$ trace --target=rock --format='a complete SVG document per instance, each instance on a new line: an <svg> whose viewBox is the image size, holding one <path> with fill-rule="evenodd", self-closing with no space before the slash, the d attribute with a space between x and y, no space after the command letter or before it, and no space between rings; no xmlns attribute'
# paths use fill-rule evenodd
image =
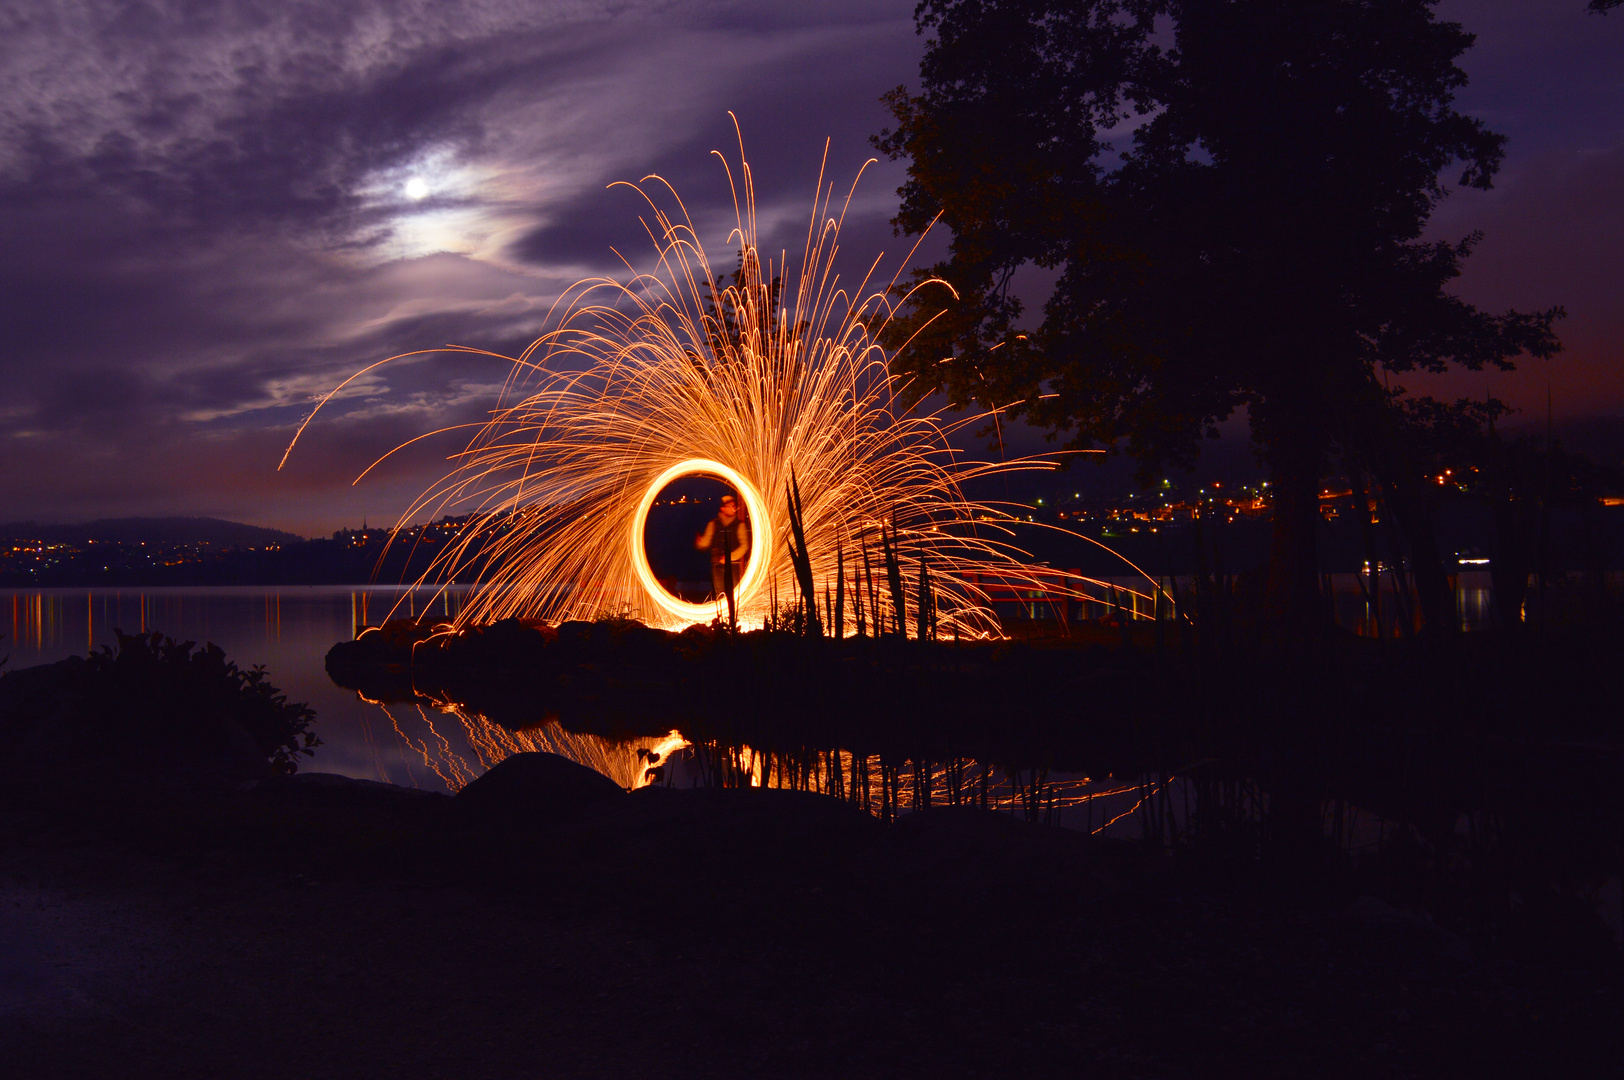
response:
<svg viewBox="0 0 1624 1080"><path fill-rule="evenodd" d="M1471 955L1470 945L1462 938L1438 926L1426 915L1400 909L1375 896L1364 895L1352 902L1341 914L1342 921L1364 928L1374 928L1382 933L1399 937L1410 943L1418 943L1433 950L1440 956L1454 960L1465 960Z"/></svg>
<svg viewBox="0 0 1624 1080"><path fill-rule="evenodd" d="M890 897L925 915L937 918L969 917L1018 905L1034 915L1067 911L1156 887L1156 873L1124 845L1070 830L1028 823L1005 813L963 806L949 806L907 813L882 834L853 869L853 877L875 896Z"/></svg>
<svg viewBox="0 0 1624 1080"><path fill-rule="evenodd" d="M255 797L274 799L290 798L325 806L342 804L388 806L422 806L448 801L449 797L440 793L330 773L302 772L294 775L274 777L261 782L253 788Z"/></svg>
<svg viewBox="0 0 1624 1080"><path fill-rule="evenodd" d="M558 639L558 629L543 620L514 617L498 621L483 629L486 634L510 635L536 639L542 644L549 644Z"/></svg>
<svg viewBox="0 0 1624 1080"><path fill-rule="evenodd" d="M432 826L453 801L448 795L395 785L325 773L301 773L291 776L274 777L260 782L248 793L248 805L282 812L317 816L329 829L341 823L378 828L404 828Z"/></svg>
<svg viewBox="0 0 1624 1080"><path fill-rule="evenodd" d="M566 620L556 627L556 640L567 646L584 646L590 644L598 635L597 624L586 620Z"/></svg>
<svg viewBox="0 0 1624 1080"><path fill-rule="evenodd" d="M325 670L336 685L361 692L375 701L391 702L420 700L413 687L410 666L411 655L408 649L394 650L380 634L370 634L353 641L342 641L331 647L325 658Z"/></svg>
<svg viewBox="0 0 1624 1080"><path fill-rule="evenodd" d="M451 637L449 623L426 616L422 620L406 619L389 620L379 627L366 627L355 640L338 642L327 653L325 665L330 676L340 685L353 689L370 688L381 681L389 695L388 700L399 700L389 677L408 676L403 682L409 685L409 673L420 650L435 651Z"/></svg>
<svg viewBox="0 0 1624 1080"><path fill-rule="evenodd" d="M684 641L710 643L717 637L716 629L711 625L696 623L690 625L678 633L678 638Z"/></svg>
<svg viewBox="0 0 1624 1080"><path fill-rule="evenodd" d="M663 897L658 906L696 904L701 909L718 896L742 896L734 890L758 887L746 883L822 880L825 873L837 873L882 830L874 817L831 797L810 792L763 788L681 789L653 786L640 788L622 798L593 805L577 820L553 830L559 851L572 853L577 873L617 896ZM660 883L657 889L648 892L650 882Z"/></svg>
<svg viewBox="0 0 1624 1080"><path fill-rule="evenodd" d="M562 756L545 752L523 752L509 757L464 787L456 797L457 806L465 813L484 820L510 825L528 824L543 827L575 819L587 806L627 796L625 790L607 776Z"/></svg>
<svg viewBox="0 0 1624 1080"><path fill-rule="evenodd" d="M538 620L510 618L483 627L472 627L443 639L439 653L418 653L419 662L440 662L487 670L494 669L531 670L546 662L549 648L558 637L557 631L549 625Z"/></svg>
<svg viewBox="0 0 1624 1080"><path fill-rule="evenodd" d="M364 640L375 637L391 650L401 650L409 652L412 646L448 629L448 624L426 617L421 621L414 619L395 619L386 621L382 626L365 630L357 640Z"/></svg>
<svg viewBox="0 0 1624 1080"><path fill-rule="evenodd" d="M677 789L654 785L638 789L622 801L594 807L581 826L621 831L642 847L688 841L730 852L757 851L764 847L784 847L835 836L858 835L864 844L881 830L876 820L852 805L822 794L773 788L711 788Z"/></svg>
<svg viewBox="0 0 1624 1080"><path fill-rule="evenodd" d="M650 627L636 620L616 619L595 622L566 621L557 628L557 641L572 659L597 662L612 661L636 663L656 662L670 657L677 635Z"/></svg>

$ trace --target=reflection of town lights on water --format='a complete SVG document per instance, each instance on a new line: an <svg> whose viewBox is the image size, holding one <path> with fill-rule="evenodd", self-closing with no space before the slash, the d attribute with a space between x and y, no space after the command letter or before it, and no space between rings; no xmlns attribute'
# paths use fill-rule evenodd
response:
<svg viewBox="0 0 1624 1080"><path fill-rule="evenodd" d="M670 629L717 617L721 604L686 604L661 589L649 569L640 526L664 480L699 471L733 482L745 499L754 546L736 605L741 623L760 626L774 601L795 596L786 495L793 475L801 493L805 531L817 593L835 592L837 553L844 550L848 592L864 545L878 558L881 525L895 529L910 608L921 563L930 567L939 633L979 636L999 631L984 584L1077 596L1080 590L1026 565L998 511L964 497L960 484L976 475L1052 466L1034 458L997 464L966 462L947 444L952 430L988 419L910 412L908 384L892 376L879 340L900 294L869 276L850 289L832 269L844 205L835 204L821 177L802 255L775 263L757 250L753 182L746 163L735 185L736 225L727 246L742 253L733 284L710 264L680 198L657 177L646 191L657 249L653 268L625 283L601 278L574 285L557 304L554 327L516 358L504 392L447 477L409 506L400 523L447 513L470 513L463 532L440 550L424 580L478 579L455 623L459 627L513 616L554 621L616 614ZM874 595L888 624L910 626L916 613L892 610L891 592L882 584ZM854 604L847 602L845 633L854 630Z"/></svg>

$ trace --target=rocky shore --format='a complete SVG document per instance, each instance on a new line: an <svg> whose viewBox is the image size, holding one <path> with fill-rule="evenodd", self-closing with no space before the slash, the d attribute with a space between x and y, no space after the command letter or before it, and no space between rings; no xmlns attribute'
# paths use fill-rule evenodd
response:
<svg viewBox="0 0 1624 1080"><path fill-rule="evenodd" d="M1552 916L1525 934L1514 919L1483 935L1433 922L1440 896L1370 892L1329 864L1282 859L1232 833L1224 845L1159 848L1083 835L969 807L936 807L885 824L848 803L809 792L753 788L624 790L608 778L553 754L511 756L451 797L311 771L309 712L208 651L132 639L121 653L9 673L0 685L0 1062L19 1077L831 1077L836 1076L1399 1077L1600 1072L1624 1050L1619 949L1594 917ZM1553 898L1521 894L1529 910Z"/></svg>
<svg viewBox="0 0 1624 1080"><path fill-rule="evenodd" d="M907 816L889 829L849 806L811 793L753 789L627 792L565 760L522 754L451 797L319 774L263 779L223 797L111 801L79 813L12 805L0 820L0 925L6 937L0 1039L10 1075L35 1077L798 1076L1431 1076L1599 1069L1621 1049L1617 957L1489 953L1373 896L1349 903L1258 867L1202 865L978 810L940 809Z"/></svg>

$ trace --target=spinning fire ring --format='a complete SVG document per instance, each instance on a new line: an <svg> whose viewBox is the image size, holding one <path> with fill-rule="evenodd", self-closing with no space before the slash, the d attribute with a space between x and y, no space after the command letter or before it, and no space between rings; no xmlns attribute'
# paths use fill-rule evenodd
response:
<svg viewBox="0 0 1624 1080"><path fill-rule="evenodd" d="M649 564L643 540L647 517L657 495L671 482L684 476L710 476L726 482L743 498L748 514L751 546L741 580L735 585L735 607L745 606L764 580L765 554L770 544L771 530L766 505L755 487L731 467L710 459L689 459L667 469L654 480L645 491L632 521L629 539L631 557L638 579L650 599L668 614L686 623L707 623L716 617L719 609L725 614L725 600L701 604L688 603L668 593L656 580Z"/></svg>

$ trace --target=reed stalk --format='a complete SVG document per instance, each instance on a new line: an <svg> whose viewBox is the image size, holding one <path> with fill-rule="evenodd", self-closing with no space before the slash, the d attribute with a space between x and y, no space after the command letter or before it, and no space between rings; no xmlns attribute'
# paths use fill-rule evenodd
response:
<svg viewBox="0 0 1624 1080"><path fill-rule="evenodd" d="M853 595L854 615L857 637L866 637L866 632L864 596L862 586L862 569L854 563L853 574Z"/></svg>
<svg viewBox="0 0 1624 1080"><path fill-rule="evenodd" d="M917 586L915 619L916 627L916 639L921 642L928 640L929 627L930 587L927 562L921 553Z"/></svg>
<svg viewBox="0 0 1624 1080"><path fill-rule="evenodd" d="M806 617L802 629L810 637L822 637L822 627L817 608L817 597L803 523L802 504L796 478L792 467L789 486L786 493L791 527L790 554Z"/></svg>
<svg viewBox="0 0 1624 1080"><path fill-rule="evenodd" d="M845 597L845 585L843 551L843 540L837 546L837 556L836 579L834 606L831 630L833 636L837 641L843 637Z"/></svg>
<svg viewBox="0 0 1624 1080"><path fill-rule="evenodd" d="M868 546L865 541L863 545L863 570L866 581L866 590L868 598L868 608L875 638L881 637L884 633L883 615L878 602L878 595L874 582L872 567Z"/></svg>
<svg viewBox="0 0 1624 1080"><path fill-rule="evenodd" d="M899 636L906 636L906 601L900 562L899 542L895 532L894 518L889 535L882 521L881 532L887 582L893 611L892 621L894 630Z"/></svg>

